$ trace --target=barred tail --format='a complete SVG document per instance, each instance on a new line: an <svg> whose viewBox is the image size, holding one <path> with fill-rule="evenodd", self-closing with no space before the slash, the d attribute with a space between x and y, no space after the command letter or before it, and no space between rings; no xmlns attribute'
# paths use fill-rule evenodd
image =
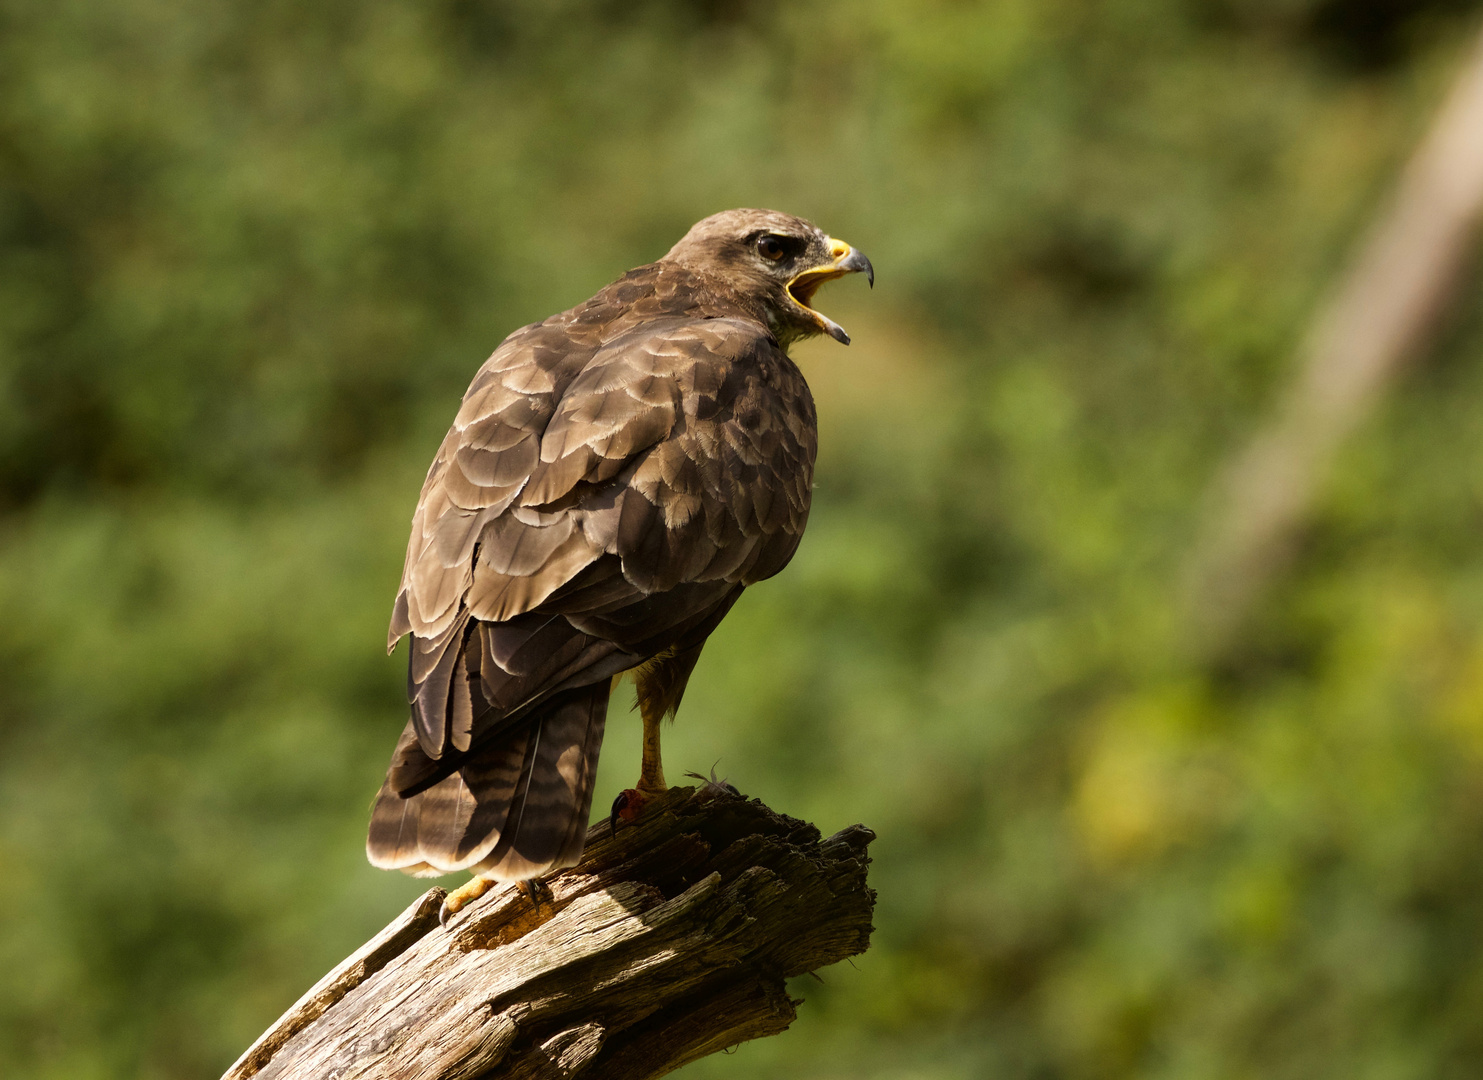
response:
<svg viewBox="0 0 1483 1080"><path fill-rule="evenodd" d="M539 877L578 862L583 850L611 686L607 680L556 695L516 726L482 746L475 746L452 774L406 798L396 792L391 779L410 757L422 754L411 722L402 735L373 810L367 844L368 859L376 866L426 877L466 869L497 880L521 880Z"/></svg>

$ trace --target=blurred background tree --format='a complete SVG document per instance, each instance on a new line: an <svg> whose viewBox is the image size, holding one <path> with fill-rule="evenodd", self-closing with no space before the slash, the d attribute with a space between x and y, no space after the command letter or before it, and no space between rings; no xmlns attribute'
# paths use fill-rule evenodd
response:
<svg viewBox="0 0 1483 1080"><path fill-rule="evenodd" d="M212 1077L306 987L426 886L366 866L361 844L370 801L404 718L401 660L380 653L416 489L469 376L506 332L580 301L626 268L658 257L697 218L732 205L767 205L806 215L870 252L881 287L833 286L822 303L856 338L800 347L822 414L818 493L808 538L786 575L752 591L717 633L666 747L674 770L718 768L743 790L831 830L860 819L877 829L878 934L858 968L826 972L791 1033L692 1066L685 1075L943 1078L1472 1078L1483 1059L1483 309L1470 279L1433 348L1344 450L1289 567L1218 662L1183 649L1179 586L1211 482L1279 395L1304 326L1463 60L1482 5L1471 0L805 0L452 0L345 3L0 0L0 904L0 1074L48 1079ZM632 779L639 725L615 708L596 806Z"/></svg>

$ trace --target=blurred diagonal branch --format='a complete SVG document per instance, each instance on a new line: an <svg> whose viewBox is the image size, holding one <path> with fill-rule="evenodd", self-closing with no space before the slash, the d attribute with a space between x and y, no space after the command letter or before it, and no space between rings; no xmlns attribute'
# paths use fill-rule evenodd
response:
<svg viewBox="0 0 1483 1080"><path fill-rule="evenodd" d="M607 821L593 828L581 865L547 879L548 894L534 902L511 885L488 894L439 928L442 889L430 890L380 934L327 974L246 1051L222 1080L339 1077L372 1080L601 1076L606 1080L649 1080L718 1050L785 1030L796 1016L784 980L861 953L868 947L875 894L866 885L870 831L858 824L824 840L816 828L714 785L674 790L649 807L639 825L614 833Z"/></svg>
<svg viewBox="0 0 1483 1080"><path fill-rule="evenodd" d="M1188 579L1187 619L1196 648L1208 656L1218 654L1232 641L1263 590L1290 557L1295 540L1338 449L1376 403L1403 364L1421 350L1465 266L1483 206L1483 39L1481 35L1464 69L1403 174L1398 189L1332 297L1316 315L1300 353L1299 371L1269 423L1237 454L1217 484L1201 543L1197 544Z"/></svg>

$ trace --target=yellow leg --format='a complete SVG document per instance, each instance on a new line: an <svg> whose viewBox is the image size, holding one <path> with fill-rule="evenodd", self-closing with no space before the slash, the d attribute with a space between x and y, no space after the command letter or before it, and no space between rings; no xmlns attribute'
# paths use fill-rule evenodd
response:
<svg viewBox="0 0 1483 1080"><path fill-rule="evenodd" d="M641 708L643 724L643 751L640 778L636 789L645 796L661 794L669 790L663 772L660 743L660 732L664 711Z"/></svg>
<svg viewBox="0 0 1483 1080"><path fill-rule="evenodd" d="M476 876L469 881L446 896L440 914L440 921L445 925L450 917L478 899L495 886L496 881Z"/></svg>

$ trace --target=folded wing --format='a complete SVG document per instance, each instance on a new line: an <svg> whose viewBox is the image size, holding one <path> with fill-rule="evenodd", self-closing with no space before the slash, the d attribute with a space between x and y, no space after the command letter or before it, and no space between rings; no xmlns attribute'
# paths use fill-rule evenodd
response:
<svg viewBox="0 0 1483 1080"><path fill-rule="evenodd" d="M407 688L413 711L377 807L370 846L373 863L438 870L489 866L492 858L534 864L552 852L579 851L610 678L666 651L696 650L746 585L778 572L794 552L807 518L815 447L813 403L799 372L759 325L734 319L657 318L624 333L584 335L570 315L517 332L480 369L429 472L415 513L389 644L412 635ZM546 835L534 859L521 854L517 832ZM580 804L582 831L572 824L573 806ZM565 808L543 816L537 805Z"/></svg>

